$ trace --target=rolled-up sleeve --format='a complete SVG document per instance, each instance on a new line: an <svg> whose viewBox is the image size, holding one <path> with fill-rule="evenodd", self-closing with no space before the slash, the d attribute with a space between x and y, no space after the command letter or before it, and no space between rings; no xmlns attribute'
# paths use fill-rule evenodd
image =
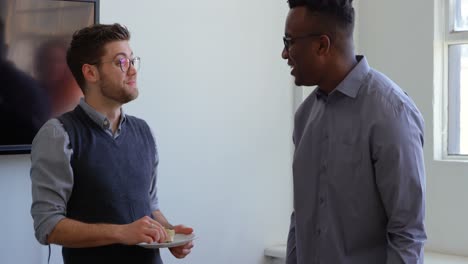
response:
<svg viewBox="0 0 468 264"><path fill-rule="evenodd" d="M157 210L160 210L158 197L157 190L157 180L159 159L158 150L156 142L156 138L154 133L155 132L151 130L152 135L155 143L155 162L153 165L153 172L151 176L151 181L150 194L150 201L151 211L153 212Z"/></svg>
<svg viewBox="0 0 468 264"><path fill-rule="evenodd" d="M388 217L387 234L388 243L387 254L387 264L408 263L414 264L423 263L423 248L426 237L424 225L425 209L425 174L423 156L423 132L424 122L422 117L417 110L402 105L393 109L393 113L376 126L373 136L374 147L373 156L375 167L376 182Z"/></svg>
<svg viewBox="0 0 468 264"><path fill-rule="evenodd" d="M42 244L47 244L47 237L53 230L56 224L66 216L66 207L72 191L73 185L73 172L70 163L70 159L72 154L72 150L69 146L69 138L61 123L56 119L51 119L41 128L32 143L31 158L31 167L30 174L32 185L32 197L31 214L33 219L36 239Z"/></svg>

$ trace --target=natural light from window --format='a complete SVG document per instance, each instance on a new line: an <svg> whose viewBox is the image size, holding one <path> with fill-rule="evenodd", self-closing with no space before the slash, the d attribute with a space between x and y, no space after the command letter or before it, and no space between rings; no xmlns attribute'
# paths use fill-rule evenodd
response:
<svg viewBox="0 0 468 264"><path fill-rule="evenodd" d="M464 155L468 155L468 102L468 85L468 45L462 45L461 57L460 84L460 144L460 154ZM464 0L465 6L466 8L468 0Z"/></svg>
<svg viewBox="0 0 468 264"><path fill-rule="evenodd" d="M468 0L457 0L456 6L455 7L460 10L460 16L455 16L455 31L463 31L468 30Z"/></svg>
<svg viewBox="0 0 468 264"><path fill-rule="evenodd" d="M448 42L448 107L448 142L447 155L468 155L468 38L464 37L468 31L468 0L455 0L451 9L453 13L451 15L453 24L453 28L449 29L448 38L450 39Z"/></svg>

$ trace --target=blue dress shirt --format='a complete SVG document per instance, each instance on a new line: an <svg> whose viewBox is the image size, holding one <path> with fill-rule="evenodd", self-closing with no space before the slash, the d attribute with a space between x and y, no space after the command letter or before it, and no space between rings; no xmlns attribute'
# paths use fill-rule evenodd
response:
<svg viewBox="0 0 468 264"><path fill-rule="evenodd" d="M425 176L423 156L423 138L424 122L421 114L407 94L386 76L370 68L365 58L358 55L358 63L332 93L325 94L318 88L303 102L296 113L293 138L295 146L293 163L294 205L288 241L287 264L310 264L314 263L337 264L376 264L423 263L423 245L426 239L424 224L425 206Z"/></svg>

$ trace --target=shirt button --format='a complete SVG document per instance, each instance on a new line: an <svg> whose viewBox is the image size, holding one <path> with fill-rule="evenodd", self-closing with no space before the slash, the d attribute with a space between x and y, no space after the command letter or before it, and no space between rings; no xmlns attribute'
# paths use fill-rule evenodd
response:
<svg viewBox="0 0 468 264"><path fill-rule="evenodd" d="M322 171L326 171L327 169L327 165L324 161L321 166L322 167Z"/></svg>
<svg viewBox="0 0 468 264"><path fill-rule="evenodd" d="M325 199L322 197L320 197L319 200L320 205L323 206L325 203Z"/></svg>
<svg viewBox="0 0 468 264"><path fill-rule="evenodd" d="M109 121L108 120L104 120L104 123L103 123L106 128L110 127L109 126Z"/></svg>
<svg viewBox="0 0 468 264"><path fill-rule="evenodd" d="M325 128L323 131L322 129L322 134L324 139L328 139L329 136L327 135L329 134L327 130Z"/></svg>

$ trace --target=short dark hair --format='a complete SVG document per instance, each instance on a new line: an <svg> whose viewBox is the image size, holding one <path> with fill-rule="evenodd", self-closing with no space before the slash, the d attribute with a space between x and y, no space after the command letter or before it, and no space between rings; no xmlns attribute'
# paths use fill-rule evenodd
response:
<svg viewBox="0 0 468 264"><path fill-rule="evenodd" d="M97 24L86 27L74 33L69 47L67 51L67 63L73 75L81 89L85 92L85 82L81 67L85 64L94 64L98 63L100 58L105 54L104 46L109 43L115 41L128 41L130 38L130 34L127 28L117 23L111 25Z"/></svg>
<svg viewBox="0 0 468 264"><path fill-rule="evenodd" d="M352 5L352 0L290 0L288 1L290 9L300 6L305 6L313 13L318 13L327 16L331 18L336 22L337 26L346 31L347 33L351 34L354 28L355 14L354 9Z"/></svg>

